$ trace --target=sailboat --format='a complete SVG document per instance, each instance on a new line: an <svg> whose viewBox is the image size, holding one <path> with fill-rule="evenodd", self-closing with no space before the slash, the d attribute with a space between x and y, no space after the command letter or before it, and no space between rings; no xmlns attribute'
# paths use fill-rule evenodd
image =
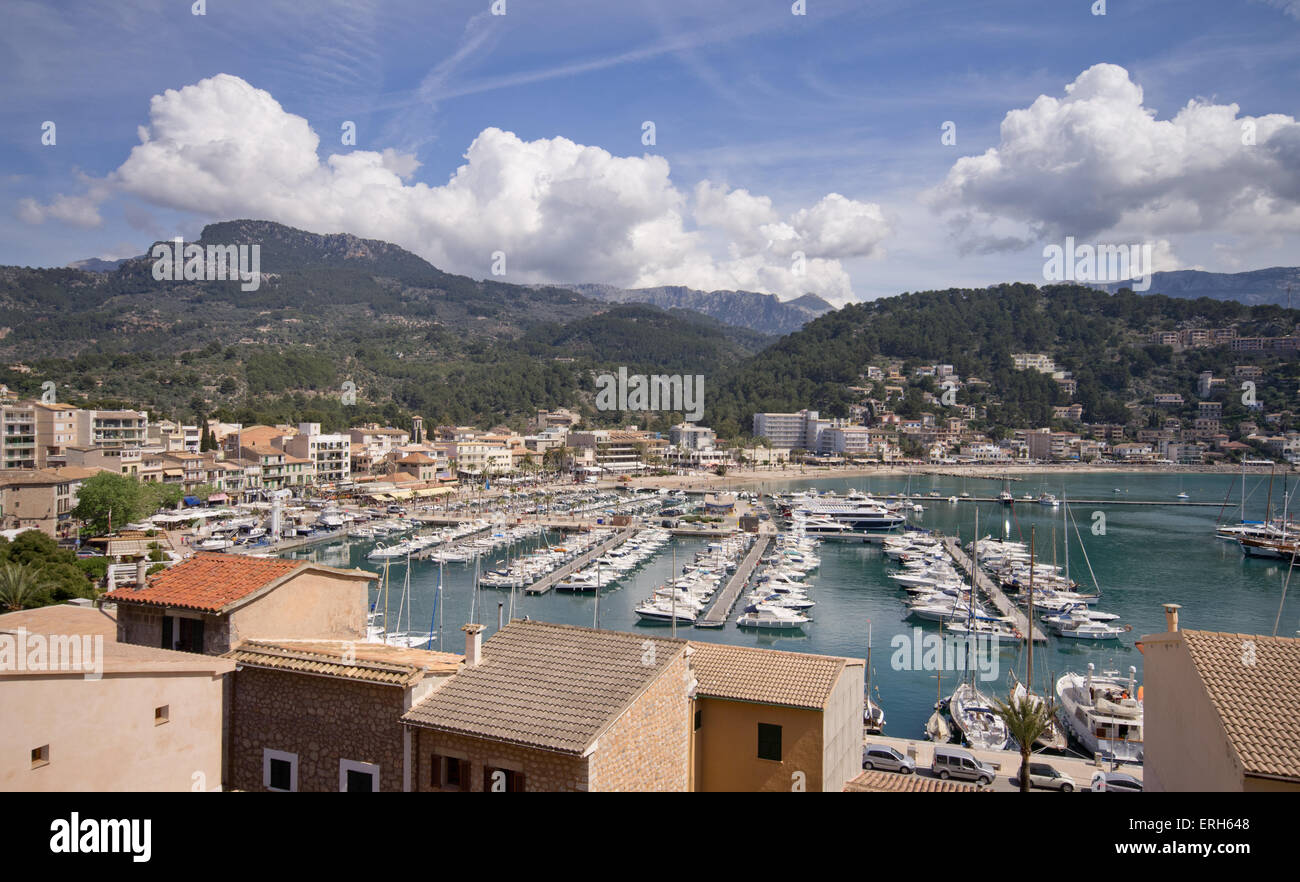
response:
<svg viewBox="0 0 1300 882"><path fill-rule="evenodd" d="M884 710L871 698L871 676L872 672L871 661L872 652L871 623L868 619L868 650L866 664L866 676L864 710L864 729L867 734L878 734L882 732L885 720Z"/></svg>
<svg viewBox="0 0 1300 882"><path fill-rule="evenodd" d="M926 727L926 733L929 739L936 743L948 743L951 739L951 728L942 713L941 682L941 674L937 674L937 698L934 711L927 722Z"/></svg>
<svg viewBox="0 0 1300 882"><path fill-rule="evenodd" d="M1032 628L1034 609L1033 574L1035 531L1031 527L1030 554L1030 589L1028 597L1028 620L1031 624L1030 633L1026 636L1025 643L1027 651L1026 670L1026 678L1028 685L1020 681L1013 671L1011 675L1014 685L1011 692L1011 700L1013 704L1022 704L1028 700L1036 707L1042 707L1046 699L1032 692L1033 674L1033 651ZM1049 716L1048 728L1035 740L1033 748L1063 751L1068 748L1068 741L1052 712ZM1065 529L1065 543L1066 577L1068 582L1068 524ZM1063 522L1068 511L1068 505L1063 507Z"/></svg>

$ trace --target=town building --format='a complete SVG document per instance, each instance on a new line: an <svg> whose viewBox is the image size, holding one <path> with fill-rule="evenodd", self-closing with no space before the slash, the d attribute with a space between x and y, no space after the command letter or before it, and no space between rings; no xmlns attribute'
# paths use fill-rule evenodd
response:
<svg viewBox="0 0 1300 882"><path fill-rule="evenodd" d="M1147 791L1250 792L1277 791L1300 792L1300 741L1290 735L1300 729L1300 707L1293 698L1300 683L1300 639L1179 629L1179 605L1166 604L1167 631L1142 637L1138 645L1143 654L1144 724L1144 784Z"/></svg>
<svg viewBox="0 0 1300 882"><path fill-rule="evenodd" d="M64 604L0 615L0 640L27 647L22 664L0 668L0 792L178 791L213 790L221 788L223 740L223 677L235 668L231 660L118 642L114 612L75 604ZM36 667L28 665L37 642L45 648L45 660Z"/></svg>
<svg viewBox="0 0 1300 882"><path fill-rule="evenodd" d="M228 788L244 791L339 792L401 792L415 789L408 773L411 766L411 738L400 717L439 686L460 668L461 656L379 643L316 640L278 641L245 641L223 656L236 665L230 690Z"/></svg>
<svg viewBox="0 0 1300 882"><path fill-rule="evenodd" d="M367 586L379 576L360 570L344 570L304 561L202 552L150 578L144 587L116 589L104 597L118 606L118 638L121 642L216 655L224 654L246 639L292 639L361 640L366 639Z"/></svg>
<svg viewBox="0 0 1300 882"><path fill-rule="evenodd" d="M861 771L862 701L865 668L862 660L691 641L690 665L696 681L692 711L693 761L692 789L696 791L839 791Z"/></svg>

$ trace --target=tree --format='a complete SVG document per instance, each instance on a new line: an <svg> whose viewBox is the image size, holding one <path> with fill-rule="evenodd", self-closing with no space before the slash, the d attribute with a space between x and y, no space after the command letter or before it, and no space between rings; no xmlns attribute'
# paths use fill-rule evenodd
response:
<svg viewBox="0 0 1300 882"><path fill-rule="evenodd" d="M9 562L0 567L0 608L10 611L14 611L47 605L50 601L51 585L38 565Z"/></svg>
<svg viewBox="0 0 1300 882"><path fill-rule="evenodd" d="M84 481L78 493L78 503L72 514L85 523L95 535L108 533L111 521L121 525L137 519L141 516L145 504L141 484L135 479L110 472L102 472Z"/></svg>
<svg viewBox="0 0 1300 882"><path fill-rule="evenodd" d="M1013 694L1007 703L994 698L995 713L1005 721L1009 733L1020 746L1021 764L1019 775L1020 792L1029 792L1029 767L1033 744L1050 729L1053 713L1053 707L1045 700L1036 700L1027 693L1018 701Z"/></svg>

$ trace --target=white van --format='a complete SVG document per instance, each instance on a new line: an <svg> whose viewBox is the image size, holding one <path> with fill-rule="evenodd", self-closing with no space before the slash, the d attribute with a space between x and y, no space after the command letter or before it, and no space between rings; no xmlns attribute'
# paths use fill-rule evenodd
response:
<svg viewBox="0 0 1300 882"><path fill-rule="evenodd" d="M983 785L991 784L996 776L996 768L980 760L968 751L950 747L935 747L931 770L940 779L946 780L950 778L973 781Z"/></svg>

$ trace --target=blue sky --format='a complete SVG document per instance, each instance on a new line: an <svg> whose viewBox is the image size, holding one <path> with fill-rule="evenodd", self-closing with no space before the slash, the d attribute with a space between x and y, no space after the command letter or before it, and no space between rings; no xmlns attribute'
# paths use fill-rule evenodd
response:
<svg viewBox="0 0 1300 882"><path fill-rule="evenodd" d="M267 217L315 230L389 238L452 271L486 277L494 251L508 255L506 280L747 287L792 296L810 289L837 301L936 287L1042 280L1043 246L1069 235L1096 242L1154 242L1158 269L1242 270L1300 261L1300 0L1110 0L1102 17L1088 0L1041 2L806 2L806 15L793 15L789 2L623 3L506 0L506 15L490 15L490 2L209 2L202 17L173 2L8 2L0 58L3 175L0 264L61 265L80 257L140 254L155 237L196 234L206 222L233 217ZM340 144L342 122L356 123L357 145ZM1237 132L1257 120L1256 143L1242 146ZM41 145L42 122L56 123L56 145ZM956 144L940 143L944 122L955 122ZM655 144L642 144L643 122L655 124ZM1194 99L1200 110L1174 119Z"/></svg>

